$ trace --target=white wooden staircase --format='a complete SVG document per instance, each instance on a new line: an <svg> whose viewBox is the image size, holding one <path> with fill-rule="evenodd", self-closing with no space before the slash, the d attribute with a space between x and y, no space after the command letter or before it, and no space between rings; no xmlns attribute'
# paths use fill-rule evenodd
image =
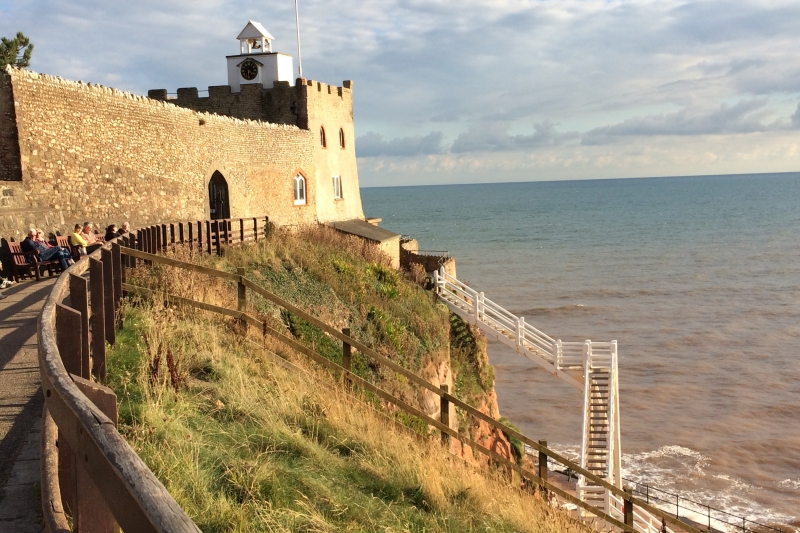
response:
<svg viewBox="0 0 800 533"><path fill-rule="evenodd" d="M621 489L620 463L621 459L617 365L617 342L595 342L588 340L581 342L564 342L554 339L527 323L523 317L518 317L445 272L443 268L434 273L435 292L450 310L466 321L476 326L488 336L504 343L557 377L583 392L584 398L581 466ZM603 488L585 480L580 476L578 482L578 497L615 516L617 504ZM646 528L647 533L658 533Z"/></svg>

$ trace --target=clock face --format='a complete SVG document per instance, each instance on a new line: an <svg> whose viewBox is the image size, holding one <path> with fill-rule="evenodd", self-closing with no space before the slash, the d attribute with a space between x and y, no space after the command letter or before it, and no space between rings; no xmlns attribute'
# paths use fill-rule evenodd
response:
<svg viewBox="0 0 800 533"><path fill-rule="evenodd" d="M249 81L255 79L258 74L258 65L254 61L250 60L246 60L241 66L240 70L242 78Z"/></svg>

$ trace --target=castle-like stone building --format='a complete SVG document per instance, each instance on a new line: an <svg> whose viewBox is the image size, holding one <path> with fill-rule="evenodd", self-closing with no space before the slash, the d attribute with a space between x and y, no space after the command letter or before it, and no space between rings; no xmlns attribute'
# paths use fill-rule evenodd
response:
<svg viewBox="0 0 800 533"><path fill-rule="evenodd" d="M0 71L0 237L18 237L32 224L52 231L86 219L99 223L131 221L134 226L160 221L268 215L275 224L290 225L364 219L359 190L355 152L352 96L353 84L347 80L339 87L299 78L293 80L292 56L272 52L272 37L260 24L250 21L239 36L240 54L228 56L228 85L209 87L207 97L194 88L179 89L173 98L164 90L151 90L147 98L114 89L11 68Z"/></svg>

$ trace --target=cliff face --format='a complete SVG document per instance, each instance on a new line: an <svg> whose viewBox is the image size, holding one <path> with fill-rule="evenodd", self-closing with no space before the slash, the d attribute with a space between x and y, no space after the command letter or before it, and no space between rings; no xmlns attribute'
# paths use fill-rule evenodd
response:
<svg viewBox="0 0 800 533"><path fill-rule="evenodd" d="M463 321L456 314L450 314L450 342L451 354L450 361L455 384L455 395L485 414L499 420L501 416L497 402L497 396L494 387L495 376L493 367L489 364L486 339L477 328ZM521 455L514 447L507 436L483 421L477 421L456 409L457 416L450 419L457 421L459 429L468 433L474 441L508 459L513 461ZM453 445L453 452L471 462L484 464L489 462L487 457L456 441Z"/></svg>
<svg viewBox="0 0 800 533"><path fill-rule="evenodd" d="M248 275L262 286L338 329L349 328L352 336L436 386L447 385L452 394L497 420L500 416L494 386L494 371L488 361L485 339L479 332L450 313L433 295L385 264L384 257L355 237L345 236L327 228L319 227L292 232L276 232L256 249L245 247L230 247L221 258L215 259L217 268L231 269L244 267ZM434 418L440 417L440 397L356 352L353 356L353 372ZM271 319L277 328L285 327L294 337L328 359L340 363L342 359L342 347L334 339L291 313L281 310L267 300L254 299L255 312L263 319ZM474 421L458 409L451 408L450 426L470 435L473 440L507 458L514 458L515 452L506 436L483 423ZM394 406L386 403L385 408L416 430L428 431L428 424L395 410ZM486 457L454 444L453 452L477 463L487 463Z"/></svg>

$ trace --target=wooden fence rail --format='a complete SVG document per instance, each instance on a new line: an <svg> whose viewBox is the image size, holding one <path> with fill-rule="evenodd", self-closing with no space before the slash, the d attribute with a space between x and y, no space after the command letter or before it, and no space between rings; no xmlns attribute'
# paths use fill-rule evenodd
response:
<svg viewBox="0 0 800 533"><path fill-rule="evenodd" d="M545 441L536 441L478 411L450 393L446 388L437 387L350 336L348 331L338 331L246 278L242 269L234 274L158 255L173 246L182 245L201 253L222 254L224 246L260 240L270 230L267 217L241 219L187 222L149 226L105 244L100 250L74 264L56 283L43 308L38 328L40 367L45 398L42 450L42 504L48 532L68 531L67 514L71 515L76 532L112 532L117 524L127 532L193 532L200 531L116 430L116 396L100 384L106 379L105 342L115 343L115 330L121 326L120 301L124 293L135 293L232 317L257 328L327 368L339 373L352 388L366 390L441 431L443 440L455 439L514 471L533 484L554 493L622 531L636 532L629 519L637 506L690 533L704 533L612 485L547 447ZM351 350L357 351L440 397L443 410L453 406L539 451L539 471L531 472L449 427L446 419L437 420L351 372ZM128 284L126 269L137 267L138 262L170 266L236 283L238 308L233 310ZM342 341L343 365L338 365L245 312L248 290L272 302ZM567 493L547 480L548 458L612 491L623 503L623 521L617 519Z"/></svg>
<svg viewBox="0 0 800 533"><path fill-rule="evenodd" d="M321 364L344 375L349 382L373 393L407 413L419 418L442 432L481 452L495 461L516 471L524 478L555 493L565 500L585 509L606 522L631 533L638 531L631 526L582 501L546 480L547 461L540 465L539 476L526 470L474 442L467 436L461 434L352 373L348 365L338 365L273 329L267 324L248 314L241 302L248 297L240 291L242 287L268 300L302 319L342 342L343 350L343 361L347 361L350 350L355 350L398 373L406 377L409 381L439 396L443 402L447 402L461 409L470 416L485 422L496 429L516 438L533 449L538 451L541 457L548 458L610 490L622 503L621 513L628 507L632 517L635 505L646 510L688 533L702 533L698 529L612 485L606 481L544 445L541 441L536 441L483 413L444 390L396 363L350 336L348 331L339 331L280 297L268 291L243 275L241 270L236 274L230 273L132 249L123 248L120 253L152 263L158 263L236 282L238 291L237 298L239 305L237 311L128 284L122 288L127 292L158 298L177 304L191 306L235 318L256 327Z"/></svg>
<svg viewBox="0 0 800 533"><path fill-rule="evenodd" d="M116 395L103 385L106 375L106 343L113 345L123 316L118 312L128 268L136 267L136 258L121 251L140 250L154 254L180 242L200 252L221 254L224 246L258 240L267 234L270 221L265 217L243 219L187 222L152 225L104 244L100 249L78 261L57 280L43 307L37 326L40 372L45 401L41 447L41 494L44 526L50 532L111 533L120 529L131 532L199 532L196 526L116 429ZM196 273L207 273L197 266Z"/></svg>

